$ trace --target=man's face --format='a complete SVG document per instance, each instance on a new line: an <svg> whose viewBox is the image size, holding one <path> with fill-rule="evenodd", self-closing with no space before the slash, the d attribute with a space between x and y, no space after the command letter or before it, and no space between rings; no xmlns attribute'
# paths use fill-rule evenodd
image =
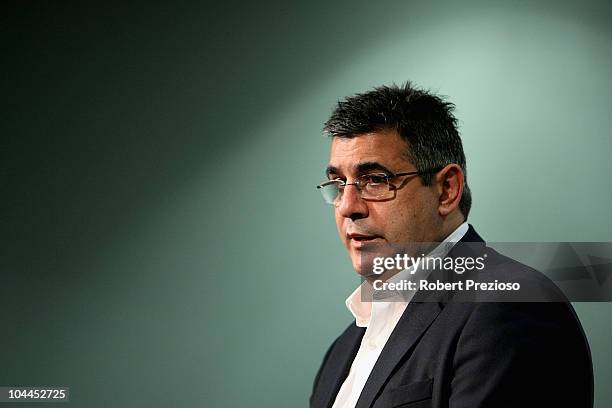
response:
<svg viewBox="0 0 612 408"><path fill-rule="evenodd" d="M359 273L367 275L372 271L362 270L362 256L367 250L381 251L385 244L401 245L412 242L435 242L439 237L441 227L441 219L438 213L438 197L435 186L422 186L419 176L401 176L391 180L392 184L401 187L395 191L394 198L383 201L363 200L355 186L346 186L342 195L335 209L335 218L338 232L341 240L347 249L354 268ZM352 138L342 138L334 137L332 141L328 175L328 179L341 179L353 184L357 177L370 173L384 173L389 174L416 171L416 167L404 157L409 145L393 129L360 135ZM375 256L393 256L386 253L380 253Z"/></svg>

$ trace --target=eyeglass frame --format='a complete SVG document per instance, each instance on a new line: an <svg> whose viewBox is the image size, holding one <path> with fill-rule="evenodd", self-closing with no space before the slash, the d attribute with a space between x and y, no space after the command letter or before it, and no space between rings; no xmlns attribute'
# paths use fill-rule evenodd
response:
<svg viewBox="0 0 612 408"><path fill-rule="evenodd" d="M326 181L316 186L317 189L321 189L328 185L335 184L339 184L339 186L344 187L351 185L354 185L359 193L360 198L366 201L376 201L376 198L366 198L362 197L363 188L368 184L359 181L361 178L369 176L377 175L385 178L385 182L389 188L390 187L389 191L397 191L398 186L391 184L389 180L399 177L412 175L435 174L442 170L445 167L439 167L439 168L427 171L418 171L394 173L389 174L381 173L367 173L357 177L355 182L351 183L346 183L346 181L335 179ZM329 203L325 200L324 201L331 205L338 205L334 202Z"/></svg>

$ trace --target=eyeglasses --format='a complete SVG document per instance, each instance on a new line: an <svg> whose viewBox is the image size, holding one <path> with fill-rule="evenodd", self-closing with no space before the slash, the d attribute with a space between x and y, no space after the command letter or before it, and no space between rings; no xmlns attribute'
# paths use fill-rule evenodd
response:
<svg viewBox="0 0 612 408"><path fill-rule="evenodd" d="M347 183L343 180L337 179L326 181L317 186L323 197L326 203L337 206L341 199L344 190L346 186L353 185L357 188L361 198L365 200L382 201L394 198L397 189L401 188L401 185L392 184L390 181L399 177L405 176L437 173L440 169L429 171L421 171L405 172L393 174L377 173L371 173L365 174L359 177L352 183Z"/></svg>

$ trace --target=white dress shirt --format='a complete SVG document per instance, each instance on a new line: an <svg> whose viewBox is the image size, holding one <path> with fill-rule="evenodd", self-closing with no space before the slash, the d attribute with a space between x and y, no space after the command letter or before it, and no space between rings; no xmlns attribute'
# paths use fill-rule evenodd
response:
<svg viewBox="0 0 612 408"><path fill-rule="evenodd" d="M346 300L346 306L356 319L356 325L360 327L367 327L360 346L349 372L337 395L332 408L354 408L370 374L381 352L415 292L409 293L403 293L403 299L391 301L372 301L372 285L365 280ZM464 236L468 229L468 223L464 222L427 256L445 256L455 243ZM413 274L413 266L391 277L388 281L398 281L409 274ZM414 271L415 274L420 272L428 275L429 271ZM428 276L422 275L423 280Z"/></svg>

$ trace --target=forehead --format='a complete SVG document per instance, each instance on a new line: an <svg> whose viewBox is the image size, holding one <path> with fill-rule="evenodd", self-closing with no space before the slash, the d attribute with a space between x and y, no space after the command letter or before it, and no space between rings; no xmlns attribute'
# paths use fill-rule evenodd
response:
<svg viewBox="0 0 612 408"><path fill-rule="evenodd" d="M351 138L347 138L333 137L331 146L329 166L340 170L344 173L349 173L355 170L360 163L378 163L385 167L392 169L402 165L402 170L405 170L406 164L410 164L406 156L408 145L406 141L402 139L396 131L392 130L384 130L386 131L373 132L355 136Z"/></svg>

